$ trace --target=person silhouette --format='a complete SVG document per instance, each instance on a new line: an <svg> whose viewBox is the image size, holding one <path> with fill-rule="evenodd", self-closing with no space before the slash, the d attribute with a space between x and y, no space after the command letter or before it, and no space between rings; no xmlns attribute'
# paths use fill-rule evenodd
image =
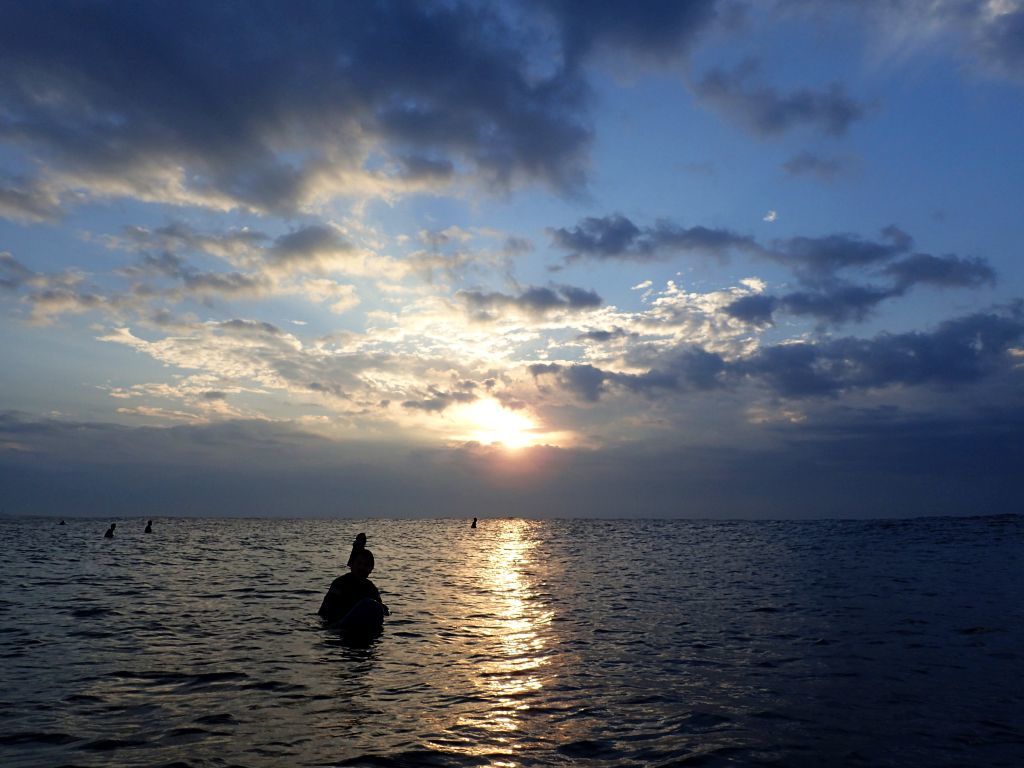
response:
<svg viewBox="0 0 1024 768"><path fill-rule="evenodd" d="M351 556L349 565L351 572L334 579L317 613L333 628L344 631L371 632L379 629L383 622L383 617L390 614L387 606L383 604L378 590L368 577L375 567L374 556L370 550L363 548Z"/></svg>
<svg viewBox="0 0 1024 768"><path fill-rule="evenodd" d="M351 552L346 565L350 568L353 566L353 562L357 554L365 550L366 546L367 537L365 533L361 532L356 537L353 543Z"/></svg>
<svg viewBox="0 0 1024 768"><path fill-rule="evenodd" d="M61 526L65 526L66 524L66 522L62 519L59 524Z"/></svg>
<svg viewBox="0 0 1024 768"><path fill-rule="evenodd" d="M114 532L116 527L116 523L112 523L104 535L105 538L114 538Z"/></svg>
<svg viewBox="0 0 1024 768"><path fill-rule="evenodd" d="M477 519L478 518L474 517L470 527L475 529L477 526Z"/></svg>
<svg viewBox="0 0 1024 768"><path fill-rule="evenodd" d="M144 533L152 533L152 520L149 520L144 530Z"/></svg>

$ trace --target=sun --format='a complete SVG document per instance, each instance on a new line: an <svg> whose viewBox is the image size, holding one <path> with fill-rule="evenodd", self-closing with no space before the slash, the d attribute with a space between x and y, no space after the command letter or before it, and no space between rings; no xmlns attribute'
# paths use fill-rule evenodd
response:
<svg viewBox="0 0 1024 768"><path fill-rule="evenodd" d="M501 444L507 448L514 449L535 445L537 441L537 424L523 412L505 409L498 401L489 398L479 400L465 407L460 415L465 420L467 432L463 438L484 444Z"/></svg>

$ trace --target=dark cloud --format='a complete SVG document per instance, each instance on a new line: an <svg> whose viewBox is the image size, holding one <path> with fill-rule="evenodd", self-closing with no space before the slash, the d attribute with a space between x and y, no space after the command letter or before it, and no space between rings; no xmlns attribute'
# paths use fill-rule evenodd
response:
<svg viewBox="0 0 1024 768"><path fill-rule="evenodd" d="M556 19L562 35L564 55L570 63L574 63L592 51L603 48L624 52L643 58L670 58L686 50L698 34L714 20L716 15L716 0L692 0L688 2L677 2L673 0L640 0L623 4L574 0L537 0L537 5L548 9Z"/></svg>
<svg viewBox="0 0 1024 768"><path fill-rule="evenodd" d="M203 272L190 270L181 275L187 291L202 293L213 293L226 295L243 294L253 294L268 290L270 286L267 280L260 275L253 275L237 272Z"/></svg>
<svg viewBox="0 0 1024 768"><path fill-rule="evenodd" d="M233 319L219 323L215 326L222 331L239 336L258 336L263 335L280 336L284 333L277 327L271 323L239 319Z"/></svg>
<svg viewBox="0 0 1024 768"><path fill-rule="evenodd" d="M557 310L580 311L600 307L603 301L597 293L569 285L560 285L551 287L531 287L514 296L498 292L461 291L455 295L466 304L468 310L479 319L493 319L492 312L504 309L514 309L538 315Z"/></svg>
<svg viewBox="0 0 1024 768"><path fill-rule="evenodd" d="M850 390L883 388L895 385L910 386L932 385L946 387L972 383L1006 366L1008 353L1024 337L1024 323L1018 311L1007 314L978 314L944 322L931 332L912 332L900 334L883 334L871 339L844 338L818 343L804 342L778 345L766 348L732 365L733 372L763 382L783 397L832 396Z"/></svg>
<svg viewBox="0 0 1024 768"><path fill-rule="evenodd" d="M834 284L825 289L812 291L798 291L784 295L778 301L779 307L791 315L802 316L809 316L824 322L837 325L852 321L863 321L879 303L887 299L901 295L901 290L862 285L846 284Z"/></svg>
<svg viewBox="0 0 1024 768"><path fill-rule="evenodd" d="M443 391L431 386L428 390L428 395L421 400L407 400L402 403L402 407L412 410L420 410L430 413L439 413L456 404L475 402L479 398L471 392L463 391Z"/></svg>
<svg viewBox="0 0 1024 768"><path fill-rule="evenodd" d="M178 280L186 292L195 294L246 295L256 295L270 290L271 285L268 279L260 273L244 273L236 271L224 272L201 271L190 265L183 257L168 251L147 254L142 258L138 266L126 268L118 271L130 277L138 277L145 274L155 274ZM136 287L136 295L153 295L157 292L145 286Z"/></svg>
<svg viewBox="0 0 1024 768"><path fill-rule="evenodd" d="M762 294L754 294L739 298L724 307L723 312L732 317L754 325L763 325L770 324L773 319L773 314L779 305L779 299L774 296Z"/></svg>
<svg viewBox="0 0 1024 768"><path fill-rule="evenodd" d="M770 257L793 268L804 281L814 284L823 279L831 279L838 271L849 268L875 266L908 252L913 244L912 237L893 225L882 230L882 241L866 240L855 235L839 234L817 237L797 237L775 241L771 249L766 252Z"/></svg>
<svg viewBox="0 0 1024 768"><path fill-rule="evenodd" d="M863 118L868 111L866 106L849 97L841 84L835 82L823 90L804 88L788 94L780 94L774 87L752 84L751 79L757 71L757 64L748 60L732 71L712 69L694 86L697 96L725 114L737 120L758 135L767 137L777 135L797 126L809 126L831 136L842 136L853 123Z"/></svg>
<svg viewBox="0 0 1024 768"><path fill-rule="evenodd" d="M269 239L267 235L259 231L246 228L229 230L212 234L200 232L183 222L175 221L164 226L153 229L135 226L125 227L122 232L124 241L131 247L138 249L157 249L165 251L183 250L193 250L221 257L226 255L243 254L252 249L256 249Z"/></svg>
<svg viewBox="0 0 1024 768"><path fill-rule="evenodd" d="M616 327L611 330L594 330L582 333L577 336L576 339L602 343L618 339L633 337L637 335L619 327Z"/></svg>
<svg viewBox="0 0 1024 768"><path fill-rule="evenodd" d="M840 173L844 165L836 159L826 158L807 151L803 151L792 157L781 166L785 172L793 176L813 176L823 180L830 180Z"/></svg>
<svg viewBox="0 0 1024 768"><path fill-rule="evenodd" d="M710 390L722 385L727 366L722 357L695 346L689 346L677 350L663 362L662 366L641 374L623 373L603 370L590 364L576 364L566 365L555 363L535 364L527 368L535 380L545 376L553 376L558 386L582 400L596 402L613 385L629 391L647 394L659 390L674 391Z"/></svg>
<svg viewBox="0 0 1024 768"><path fill-rule="evenodd" d="M328 186L343 194L349 191L339 179L356 174L383 180L388 171L364 165L373 153L414 176L464 165L496 185L522 178L539 179L563 190L579 183L590 134L586 121L587 86L579 76L560 68L541 76L534 70L526 40L486 5L454 3L263 4L248 6L156 1L139 7L95 3L15 4L6 7L0 33L0 140L19 144L55 176L100 194L132 194L145 198L223 206L235 204L263 211L292 212Z"/></svg>
<svg viewBox="0 0 1024 768"><path fill-rule="evenodd" d="M551 376L558 387L585 401L596 401L612 387L648 394L661 390L668 392L708 390L735 385L744 379L785 398L831 397L844 392L900 386L954 387L974 383L1014 365L1009 352L1024 340L1024 315L1016 306L1004 313L977 314L944 322L933 331L884 334L868 339L851 337L777 344L731 360L697 346L684 346L663 357L645 373L637 374L603 370L590 364L545 363L530 365L528 371L538 380ZM746 314L760 323L771 320L763 308L755 304L749 307Z"/></svg>
<svg viewBox="0 0 1024 768"><path fill-rule="evenodd" d="M269 251L269 257L277 262L294 264L299 263L315 262L325 257L330 257L352 251L354 247L335 227L320 224L307 226L278 237Z"/></svg>
<svg viewBox="0 0 1024 768"><path fill-rule="evenodd" d="M985 260L978 258L961 258L954 255L937 257L926 254L915 254L896 261L890 261L911 246L909 237L896 229L891 244L869 242L847 236L836 236L815 239L797 238L784 244L785 254L780 258L794 265L798 275L809 288L778 296L760 294L741 297L722 309L726 315L756 325L771 324L775 311L782 311L795 316L809 316L825 324L837 325L866 319L882 301L902 296L916 284L944 288L974 288L995 283L995 273ZM858 285L836 278L833 273L851 267L875 265L890 260L880 273L892 279L890 286Z"/></svg>
<svg viewBox="0 0 1024 768"><path fill-rule="evenodd" d="M984 58L999 70L1006 72L1019 79L1024 80L1024 6L1007 7L1004 13L994 14L985 2L975 2L973 6L976 13L980 16L976 38L978 49Z"/></svg>
<svg viewBox="0 0 1024 768"><path fill-rule="evenodd" d="M722 258L732 249L757 250L752 238L721 229L712 229L701 226L686 228L667 220L660 220L650 227L640 228L628 218L619 214L613 214L605 217L586 217L571 229L561 228L548 230L555 246L568 252L567 261L583 258L636 260L640 261L658 259L674 253L703 253Z"/></svg>
<svg viewBox="0 0 1024 768"><path fill-rule="evenodd" d="M771 260L791 268L802 289L781 296L757 295L740 297L723 309L725 315L756 325L770 324L776 311L813 318L828 326L863 320L883 301L903 296L912 286L977 288L995 282L995 273L984 259L911 253L914 238L894 225L885 227L877 240L844 233L813 237L800 236L773 241L770 246L761 246L753 238L722 229L684 228L664 218L651 227L641 227L620 213L602 217L585 217L573 228L548 229L554 245L569 252L566 262L583 258L598 259L648 260L674 253L701 253L723 258L732 250ZM883 285L857 284L841 274L850 270L874 270L874 275L890 279Z"/></svg>
<svg viewBox="0 0 1024 768"><path fill-rule="evenodd" d="M885 274L893 278L900 287L908 287L918 284L924 284L940 287L966 287L971 288L995 283L996 273L985 260L975 257L962 258L954 255L938 257L927 254L915 254L887 266L884 270Z"/></svg>
<svg viewBox="0 0 1024 768"><path fill-rule="evenodd" d="M26 267L13 257L10 253L4 252L0 252L0 288L11 290L15 290L19 288L27 281L33 277L35 273Z"/></svg>
<svg viewBox="0 0 1024 768"><path fill-rule="evenodd" d="M34 222L49 222L57 220L60 216L59 199L53 192L32 181L21 178L5 179L0 176L0 217L21 221Z"/></svg>
<svg viewBox="0 0 1024 768"><path fill-rule="evenodd" d="M551 375L555 376L560 387L571 392L580 399L593 402L599 399L605 388L605 382L614 375L588 364L563 365L555 363L548 364L533 364L528 367L529 372L536 379L546 375Z"/></svg>

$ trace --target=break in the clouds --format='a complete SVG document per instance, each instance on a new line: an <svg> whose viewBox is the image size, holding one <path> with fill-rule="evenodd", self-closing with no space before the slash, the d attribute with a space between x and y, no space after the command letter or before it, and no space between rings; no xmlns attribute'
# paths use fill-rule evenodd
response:
<svg viewBox="0 0 1024 768"><path fill-rule="evenodd" d="M108 513L143 495L164 511L332 513L339 493L357 500L363 514L513 514L799 515L973 512L975 500L1006 503L1022 450L1024 339L1019 130L1024 118L1021 31L1024 9L1018 0L736 3L731 0L613 3L566 0L218 4L162 1L132 5L87 1L5 5L0 32L0 477L9 511ZM970 472L961 445L986 458ZM952 502L933 490L944 483L960 494Z"/></svg>

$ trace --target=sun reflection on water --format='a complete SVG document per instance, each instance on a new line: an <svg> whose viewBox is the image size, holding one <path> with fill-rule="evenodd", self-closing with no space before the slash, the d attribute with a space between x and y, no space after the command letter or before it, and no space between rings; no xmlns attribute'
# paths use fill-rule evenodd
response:
<svg viewBox="0 0 1024 768"><path fill-rule="evenodd" d="M478 665L476 682L489 705L485 710L461 717L459 725L485 730L491 741L504 747L510 760L494 760L493 749L489 749L493 766L515 766L514 753L523 746L518 741L523 718L543 686L542 668L547 662L544 626L552 620L552 613L536 600L528 574L534 572L537 566L531 553L537 542L530 535L531 523L520 520L502 521L480 577L481 587L489 591L491 620L477 628L489 651Z"/></svg>

